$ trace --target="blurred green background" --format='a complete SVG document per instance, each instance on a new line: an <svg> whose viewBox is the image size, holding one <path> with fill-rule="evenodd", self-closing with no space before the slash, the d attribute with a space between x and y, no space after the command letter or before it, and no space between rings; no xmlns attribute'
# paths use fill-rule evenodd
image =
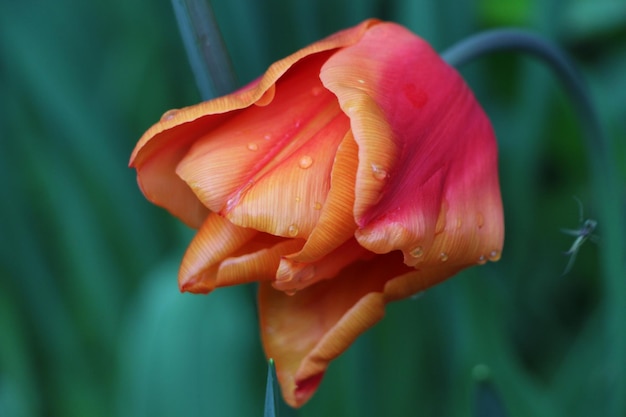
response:
<svg viewBox="0 0 626 417"><path fill-rule="evenodd" d="M167 110L199 101L169 1L74 0L1 0L0 15L0 416L66 416L259 416L262 412L266 370L256 323L253 287L228 288L206 296L180 295L176 281L177 265L193 232L144 199L126 162L138 137ZM403 23L440 51L469 35L490 27L511 26L526 28L556 41L573 57L586 78L610 142L610 160L617 178L609 199L599 199L577 117L558 80L538 62L512 54L499 54L468 65L461 70L494 122L500 144L502 189L508 233L501 262L469 270L418 297L391 305L386 318L332 365L316 396L299 412L300 416L472 416L489 409L507 416L626 416L626 281L623 222L603 224L601 213L609 206L624 218L626 162L626 4L621 0L478 0L233 0L212 2L240 83L256 78L273 61L321 37L372 16ZM583 245L571 273L561 276L568 259L561 254L574 240L559 231L580 226L574 195L582 201L586 217L598 218L599 243Z"/></svg>

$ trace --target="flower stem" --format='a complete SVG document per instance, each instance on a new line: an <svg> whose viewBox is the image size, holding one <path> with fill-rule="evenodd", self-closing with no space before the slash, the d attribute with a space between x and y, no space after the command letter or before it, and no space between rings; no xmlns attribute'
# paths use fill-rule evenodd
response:
<svg viewBox="0 0 626 417"><path fill-rule="evenodd" d="M233 91L236 87L236 81L231 63L213 13L209 0L171 0L179 28L192 70L200 93L203 100L207 100Z"/></svg>
<svg viewBox="0 0 626 417"><path fill-rule="evenodd" d="M607 144L598 118L591 103L585 84L574 66L564 52L556 46L539 36L522 30L510 29L497 29L484 32L466 39L448 49L442 53L442 58L452 65L460 66L478 57L489 53L503 51L519 51L531 54L548 64L563 82L567 90L572 96L573 101L581 117L581 121L585 130L585 138L589 141L590 157L599 158L597 162L602 162L608 157L607 150Z"/></svg>
<svg viewBox="0 0 626 417"><path fill-rule="evenodd" d="M626 333L623 329L626 325L626 279L624 281L626 244L622 234L625 229L624 220L620 213L620 207L623 197L617 181L617 172L614 159L610 157L610 145L604 133L599 119L595 111L585 84L582 78L567 55L559 48L539 36L520 30L505 29L488 31L471 37L444 51L442 56L450 65L458 66L489 53L501 51L521 51L529 54L549 65L563 83L573 102L576 112L581 123L590 164L594 197L598 205L598 222L602 230L602 249L600 253L604 285L605 349L603 358L605 382L599 391L605 394L604 403L606 407L601 414L609 416L622 416L626 408L626 399L623 395L626 390Z"/></svg>

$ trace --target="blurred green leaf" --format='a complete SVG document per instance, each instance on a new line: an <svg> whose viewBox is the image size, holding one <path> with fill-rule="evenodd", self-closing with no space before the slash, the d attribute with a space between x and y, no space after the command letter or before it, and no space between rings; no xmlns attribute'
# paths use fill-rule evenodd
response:
<svg viewBox="0 0 626 417"><path fill-rule="evenodd" d="M116 415L129 417L186 415L206 416L210 415L237 416L258 415L262 405L263 379L250 377L256 373L260 377L259 367L263 363L260 348L254 310L254 300L248 287L228 288L207 296L197 296L179 293L176 288L177 259L159 265L144 283L132 310L128 313L123 332L117 343L120 365L116 386L119 397Z"/></svg>
<svg viewBox="0 0 626 417"><path fill-rule="evenodd" d="M276 375L275 366L273 359L269 359L268 364L268 372L266 386L266 390L264 408L264 417L279 417L278 408L279 401L278 397L279 395L279 390L277 384L277 379Z"/></svg>

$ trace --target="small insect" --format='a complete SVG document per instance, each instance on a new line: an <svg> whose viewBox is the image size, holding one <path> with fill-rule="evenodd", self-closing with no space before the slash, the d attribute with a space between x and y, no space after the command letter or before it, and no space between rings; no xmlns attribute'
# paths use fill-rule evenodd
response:
<svg viewBox="0 0 626 417"><path fill-rule="evenodd" d="M583 220L583 209L581 201L578 198L574 197L578 204L579 208L579 220L581 224L580 228L575 230L571 229L561 229L562 232L576 237L569 250L563 253L567 256L570 256L568 263L562 275L566 274L571 270L577 254L580 248L587 239L595 241L597 237L592 235L597 225L597 221L592 219Z"/></svg>

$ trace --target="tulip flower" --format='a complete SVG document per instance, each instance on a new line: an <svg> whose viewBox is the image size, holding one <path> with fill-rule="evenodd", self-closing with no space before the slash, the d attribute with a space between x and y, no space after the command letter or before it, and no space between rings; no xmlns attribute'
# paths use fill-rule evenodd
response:
<svg viewBox="0 0 626 417"><path fill-rule="evenodd" d="M398 24L369 20L317 42L273 64L263 76L235 93L165 114L140 140L130 158L144 196L198 230L183 258L178 279L181 290L205 294L219 287L258 281L258 303L262 341L267 357L274 359L284 400L298 408L314 394L328 365L360 335L383 318L386 303L414 295L466 268L499 259L503 242L503 217L497 169L497 146L490 122L462 78L423 40Z"/></svg>

